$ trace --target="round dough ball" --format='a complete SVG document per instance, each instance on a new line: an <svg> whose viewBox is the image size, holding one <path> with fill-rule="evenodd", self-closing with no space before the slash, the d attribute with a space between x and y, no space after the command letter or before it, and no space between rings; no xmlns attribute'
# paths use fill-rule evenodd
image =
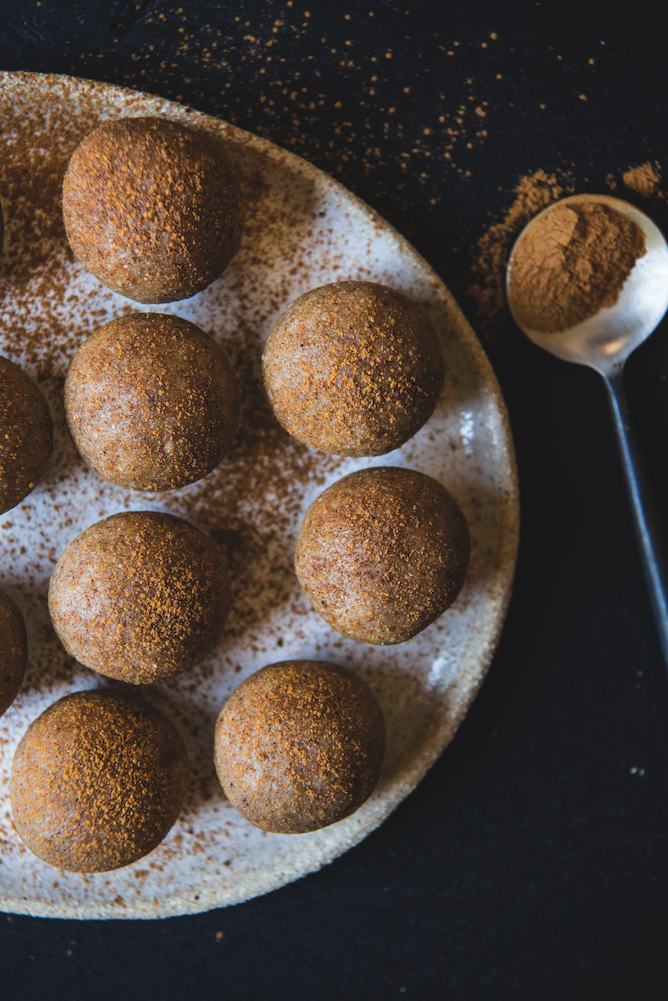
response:
<svg viewBox="0 0 668 1001"><path fill-rule="evenodd" d="M216 139L206 132L196 132L164 118L144 117L105 122L82 140L70 159L63 183L63 216L70 247L82 264L108 287L138 302L159 303L187 298L204 289L223 272L240 245L243 220L239 191L230 166Z"/></svg>
<svg viewBox="0 0 668 1001"><path fill-rule="evenodd" d="M222 631L230 605L229 574L226 561L215 543L188 522L174 516L155 512L128 512L111 516L89 527L68 545L57 564L49 585L49 610L54 627L67 652L84 665L106 676L135 684L150 684L185 670L197 664L215 644Z"/></svg>
<svg viewBox="0 0 668 1001"><path fill-rule="evenodd" d="M234 691L218 718L215 736L215 767L228 800L253 825L269 832L295 834L316 830L341 820L357 810L373 791L378 779L384 754L385 734L383 714L368 685L349 671L327 663L311 661L289 661L268 666L249 677Z"/></svg>
<svg viewBox="0 0 668 1001"><path fill-rule="evenodd" d="M0 717L15 699L25 674L27 663L27 646L26 633L23 619L16 605L8 595L0 591L0 648L2 652L0 659Z"/></svg>
<svg viewBox="0 0 668 1001"><path fill-rule="evenodd" d="M67 422L79 452L103 479L123 487L139 490L170 490L196 481L216 468L231 444L239 421L239 383L223 351L209 336L191 322L175 316L152 313L137 313L115 319L93 333L80 347L69 368L64 393Z"/></svg>
<svg viewBox="0 0 668 1001"><path fill-rule="evenodd" d="M102 872L125 866L145 856L165 838L181 811L189 784L189 771L185 748L177 730L158 711L126 695L99 690L78 692L54 703L29 726L14 755L10 784L10 794L14 824L26 847L46 863L73 872Z"/></svg>
<svg viewBox="0 0 668 1001"><path fill-rule="evenodd" d="M466 521L458 505L442 485L425 474L401 468L377 467L352 473L333 484L316 499L306 513L298 537L295 559L296 572L305 594L316 611L340 634L361 642L383 645L400 643L418 634L454 602L463 584L469 563L470 543Z"/></svg>
<svg viewBox="0 0 668 1001"><path fill-rule="evenodd" d="M44 397L37 386L20 367L4 357L0 357L0 514L9 510L21 502L34 488L45 468L51 452L53 437L52 424L48 406Z"/></svg>
<svg viewBox="0 0 668 1001"><path fill-rule="evenodd" d="M418 304L392 288L366 281L347 281L317 287L298 298L279 318L266 344L263 357L263 370L266 389L276 416L286 430L307 445L322 452L350 456L375 456L394 450L413 436L431 416L443 388L444 366L439 341L429 319Z"/></svg>

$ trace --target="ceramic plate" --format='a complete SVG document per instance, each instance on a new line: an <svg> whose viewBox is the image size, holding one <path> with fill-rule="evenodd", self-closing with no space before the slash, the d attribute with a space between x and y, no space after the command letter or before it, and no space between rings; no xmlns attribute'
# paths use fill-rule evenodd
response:
<svg viewBox="0 0 668 1001"><path fill-rule="evenodd" d="M490 663L507 607L516 557L518 500L511 434L499 387L475 335L442 282L415 250L365 204L316 167L260 138L168 101L104 84L62 77L7 73L0 75L0 192L7 229L0 278L0 352L25 367L47 395L54 421L55 451L43 481L21 505L0 517L0 586L14 598L27 622L30 666L18 698L0 720L0 908L12 912L73 918L153 918L201 911L246 900L312 872L353 846L381 823L418 782L452 738ZM145 698L165 713L184 735L194 775L187 808L164 842L145 859L115 872L89 875L66 873L42 863L23 847L12 824L7 784L14 750L30 722L57 698L77 690L115 685L79 665L64 653L50 625L46 600L49 578L64 547L87 526L119 510L162 509L186 517L216 538L230 556L235 598L226 635L208 660L190 673L144 691ZM73 260L65 239L58 199L66 161L81 138L104 119L144 115L164 116L218 136L240 176L248 213L242 248L223 276L195 298L166 306L145 308L109 291ZM433 418L404 448L377 459L352 460L320 456L288 437L272 418L260 385L261 347L281 311L297 296L314 286L342 279L369 279L396 287L424 304L441 335L447 366L446 386ZM214 473L184 490L159 495L130 492L104 483L79 458L65 428L61 390L69 361L84 338L104 321L136 309L172 312L197 323L224 346L243 384L245 397L241 430L232 452ZM360 645L336 635L312 610L300 592L291 563L302 512L323 488L352 470L373 465L407 466L441 479L462 506L472 533L472 559L465 587L453 607L412 641L388 649ZM355 815L322 831L295 836L265 834L244 821L225 800L212 765L214 722L226 698L245 677L270 662L309 658L346 665L368 680L384 709L388 736L384 770L374 795Z"/></svg>

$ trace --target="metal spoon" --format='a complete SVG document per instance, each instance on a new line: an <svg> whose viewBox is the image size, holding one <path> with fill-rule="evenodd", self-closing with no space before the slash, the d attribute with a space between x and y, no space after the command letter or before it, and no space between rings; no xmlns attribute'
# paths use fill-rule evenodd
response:
<svg viewBox="0 0 668 1001"><path fill-rule="evenodd" d="M577 195L562 200L546 208L525 227L512 249L506 273L506 287L510 309L520 329L534 343L564 360L589 366L601 374L606 386L634 517L644 571L665 661L668 666L668 607L665 565L656 543L659 523L655 516L629 420L628 408L623 386L623 368L630 354L654 331L668 308L668 246L661 232L649 217L630 203L604 195ZM553 333L542 333L523 326L516 315L512 296L511 275L516 252L525 235L540 217L561 206L593 202L604 204L635 222L645 234L646 254L637 260L614 306L600 309L595 315L567 330Z"/></svg>

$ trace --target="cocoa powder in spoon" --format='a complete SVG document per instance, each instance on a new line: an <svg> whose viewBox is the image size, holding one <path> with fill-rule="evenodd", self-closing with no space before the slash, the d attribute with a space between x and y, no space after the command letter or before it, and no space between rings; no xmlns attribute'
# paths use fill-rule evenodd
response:
<svg viewBox="0 0 668 1001"><path fill-rule="evenodd" d="M518 243L513 255L510 283L515 317L521 325L539 332L550 333L569 329L595 314L603 307L613 306L617 301L622 288L637 259L646 253L645 235L635 222L608 206L598 202L562 204L542 214L527 230Z"/></svg>

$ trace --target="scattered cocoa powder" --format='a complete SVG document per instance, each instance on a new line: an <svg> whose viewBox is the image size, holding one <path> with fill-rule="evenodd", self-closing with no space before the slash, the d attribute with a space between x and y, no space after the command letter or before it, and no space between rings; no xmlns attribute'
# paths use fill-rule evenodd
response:
<svg viewBox="0 0 668 1001"><path fill-rule="evenodd" d="M519 324L535 331L550 333L570 328L598 312L603 307L612 307L617 301L621 290L637 259L646 253L644 234L635 222L608 206L597 201L559 205L544 213L529 227L518 244L512 258L511 291L514 315Z"/></svg>
<svg viewBox="0 0 668 1001"><path fill-rule="evenodd" d="M647 162L639 166L629 169L621 175L624 185L645 197L649 197L657 193L661 184L662 178L659 162L656 161L652 162Z"/></svg>

